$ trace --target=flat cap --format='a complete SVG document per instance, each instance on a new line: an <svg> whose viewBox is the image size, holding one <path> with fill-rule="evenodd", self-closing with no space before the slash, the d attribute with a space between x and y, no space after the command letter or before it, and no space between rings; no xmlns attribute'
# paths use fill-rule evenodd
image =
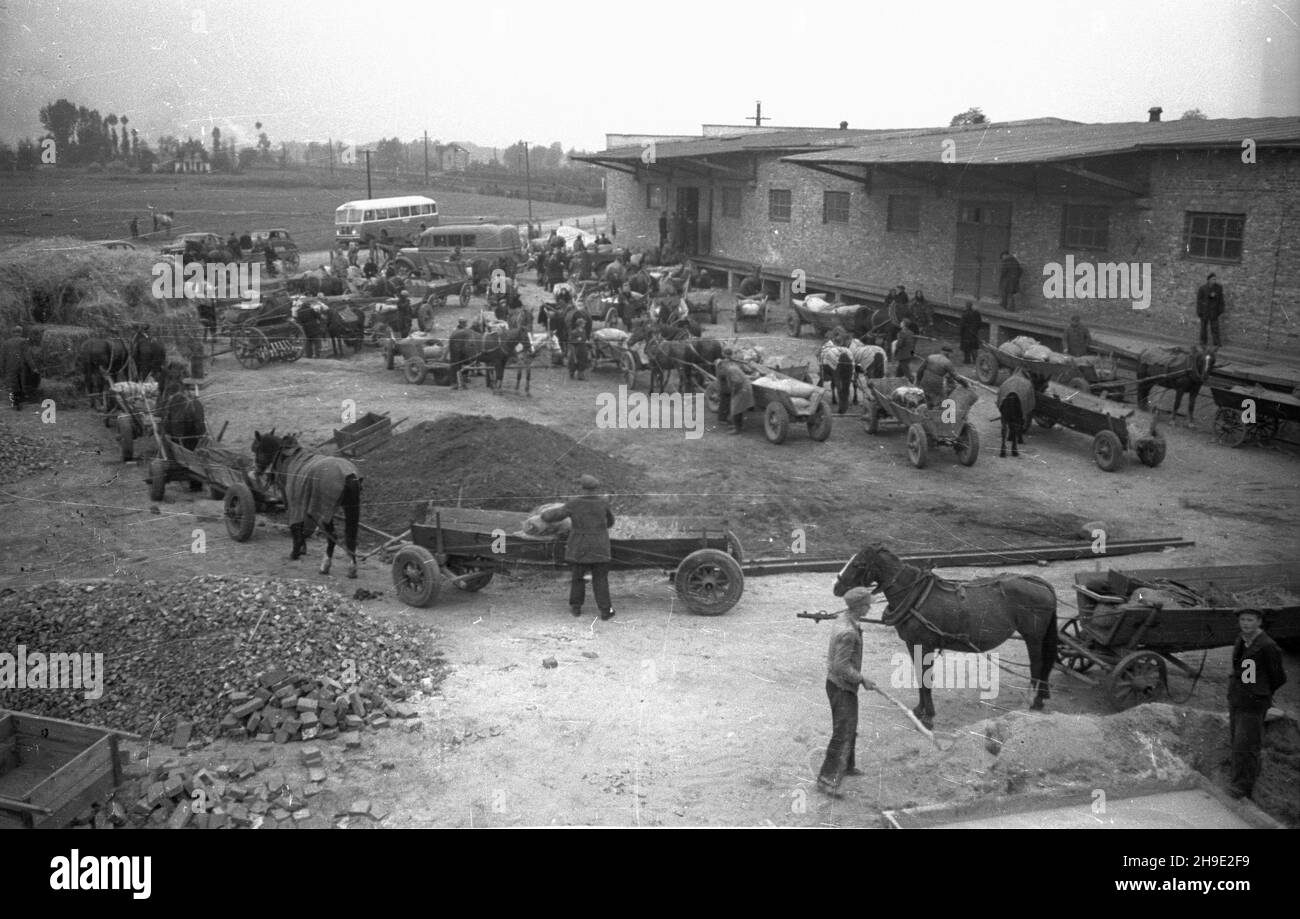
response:
<svg viewBox="0 0 1300 919"><path fill-rule="evenodd" d="M595 477L585 473L580 479L580 485L585 490L594 491L600 487L600 482Z"/></svg>
<svg viewBox="0 0 1300 919"><path fill-rule="evenodd" d="M864 609L870 606L871 601L873 594L872 590L862 587L856 587L849 590L844 596L845 601L848 606L855 609L861 608Z"/></svg>

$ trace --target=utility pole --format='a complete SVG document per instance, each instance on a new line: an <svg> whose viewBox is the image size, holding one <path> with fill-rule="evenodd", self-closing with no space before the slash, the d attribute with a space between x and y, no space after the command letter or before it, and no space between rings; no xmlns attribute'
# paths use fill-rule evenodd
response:
<svg viewBox="0 0 1300 919"><path fill-rule="evenodd" d="M333 177L334 169L334 151L332 141L332 136L327 139L328 144L329 162L330 173Z"/></svg>
<svg viewBox="0 0 1300 919"><path fill-rule="evenodd" d="M428 141L427 129L424 132L424 182L427 190L429 183Z"/></svg>
<svg viewBox="0 0 1300 919"><path fill-rule="evenodd" d="M371 186L371 182L370 159L371 151L368 149L364 151L366 159L367 187L367 199L373 198Z"/></svg>
<svg viewBox="0 0 1300 919"><path fill-rule="evenodd" d="M526 175L526 191L528 203L528 219L529 225L531 228L533 219L532 210L530 169L528 143L522 140L519 142L523 145Z"/></svg>
<svg viewBox="0 0 1300 919"><path fill-rule="evenodd" d="M756 126L760 126L764 120L770 120L770 116L766 117L761 115L761 100L756 102L756 111L753 117Z"/></svg>

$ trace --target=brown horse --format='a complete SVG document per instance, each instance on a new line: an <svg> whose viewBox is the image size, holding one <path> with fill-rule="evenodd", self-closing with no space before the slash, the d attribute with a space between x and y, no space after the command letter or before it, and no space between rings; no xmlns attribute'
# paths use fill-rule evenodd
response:
<svg viewBox="0 0 1300 919"><path fill-rule="evenodd" d="M1184 393L1188 399L1188 427L1194 427L1195 401L1201 387L1215 366L1215 354L1201 345L1195 345L1190 352L1180 348L1152 348L1144 350L1139 357L1138 373L1138 405L1143 410L1148 410L1148 398L1153 387L1157 385L1174 390L1175 395L1172 417L1176 418Z"/></svg>
<svg viewBox="0 0 1300 919"><path fill-rule="evenodd" d="M935 650L981 653L996 648L1017 632L1023 637L1029 655L1031 684L1035 693L1032 708L1039 711L1050 694L1048 679L1057 658L1057 599L1051 584L1035 576L1006 575L965 582L949 581L904 562L880 544L862 548L840 571L834 585L834 595L840 597L853 587L861 586L883 591L890 602L884 623L894 626L915 661L917 647L921 649L920 702L914 712L926 727L932 727L934 714L930 672Z"/></svg>
<svg viewBox="0 0 1300 919"><path fill-rule="evenodd" d="M449 360L455 379L454 388L467 389L463 374L472 365L477 363L488 365L487 383L495 394L500 394L506 364L517 355L521 361L531 362L534 352L531 337L528 331L523 326L479 333L471 329L457 329L451 333L448 344Z"/></svg>
<svg viewBox="0 0 1300 919"><path fill-rule="evenodd" d="M644 352L651 371L649 392L666 392L670 377L674 369L678 374L678 391L685 393L694 391L694 371L707 365L696 347L687 330L679 327L665 328L659 324L642 322L632 331L627 343L629 348L645 341Z"/></svg>
<svg viewBox="0 0 1300 919"><path fill-rule="evenodd" d="M90 338L82 342L77 353L77 365L82 374L84 388L94 404L96 397L101 397L108 383L127 375L140 382L151 376L160 380L167 360L164 346L150 336L147 325L139 325L134 328L128 337Z"/></svg>
<svg viewBox="0 0 1300 919"><path fill-rule="evenodd" d="M1013 457L1019 457L1018 445L1023 444L1025 431L1032 420L1036 405L1036 395L1044 389L1047 382L1046 378L1031 380L1019 367L998 389L996 399L1001 424L1000 445L1000 457L1005 459L1007 442L1009 437Z"/></svg>

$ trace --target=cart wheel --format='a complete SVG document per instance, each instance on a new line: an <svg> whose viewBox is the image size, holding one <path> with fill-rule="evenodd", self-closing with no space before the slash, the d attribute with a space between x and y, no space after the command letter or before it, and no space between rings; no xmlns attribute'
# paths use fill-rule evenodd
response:
<svg viewBox="0 0 1300 919"><path fill-rule="evenodd" d="M1161 436L1152 439L1142 441L1137 448L1137 454L1140 461L1149 467L1153 468L1160 465L1166 455L1166 442Z"/></svg>
<svg viewBox="0 0 1300 919"><path fill-rule="evenodd" d="M282 340L286 347L283 353L283 360L287 362L294 362L300 359L305 352L306 337L303 328L294 323L293 331Z"/></svg>
<svg viewBox="0 0 1300 919"><path fill-rule="evenodd" d="M257 369L263 364L262 349L264 338L260 331L254 328L248 328L232 334L231 346L237 360L245 369Z"/></svg>
<svg viewBox="0 0 1300 919"><path fill-rule="evenodd" d="M382 342L381 346L384 353L385 368L388 370L393 370L395 366L395 362L396 348L394 340L390 338L386 338Z"/></svg>
<svg viewBox="0 0 1300 919"><path fill-rule="evenodd" d="M720 395L719 384L715 381L710 381L705 388L705 404L708 411L713 414L716 415L720 409Z"/></svg>
<svg viewBox="0 0 1300 919"><path fill-rule="evenodd" d="M674 576L674 586L678 596L691 612L700 615L720 615L731 609L739 599L743 591L743 574L737 561L728 553L715 549L701 549L688 555L679 565Z"/></svg>
<svg viewBox="0 0 1300 919"><path fill-rule="evenodd" d="M476 592L487 586L494 577L494 569L477 569L473 566L458 560L449 559L446 568L452 575L460 576L478 570L479 574L461 581L457 581L453 583L457 589L467 592Z"/></svg>
<svg viewBox="0 0 1300 919"><path fill-rule="evenodd" d="M878 434L880 426L880 411L868 396L865 410L862 416L862 421L865 429L868 434L874 435Z"/></svg>
<svg viewBox="0 0 1300 919"><path fill-rule="evenodd" d="M124 415L118 417L116 425L121 448L122 462L130 462L134 457L134 422L130 416Z"/></svg>
<svg viewBox="0 0 1300 919"><path fill-rule="evenodd" d="M459 294L459 304L461 308L469 307L473 291L473 282L467 281L461 286Z"/></svg>
<svg viewBox="0 0 1300 919"><path fill-rule="evenodd" d="M1081 392L1087 393L1091 393L1091 386L1084 377L1074 377L1067 382L1066 385Z"/></svg>
<svg viewBox="0 0 1300 919"><path fill-rule="evenodd" d="M807 423L809 434L812 440L822 442L829 438L832 428L832 421L830 409L825 403L819 403Z"/></svg>
<svg viewBox="0 0 1300 919"><path fill-rule="evenodd" d="M634 389L636 384L637 372L636 360L632 353L627 351L622 351L619 356L619 366L622 373L623 379L629 390Z"/></svg>
<svg viewBox="0 0 1300 919"><path fill-rule="evenodd" d="M428 368L424 361L417 358L408 358L404 367L404 376L407 382L414 385L419 385L423 384L428 374Z"/></svg>
<svg viewBox="0 0 1300 919"><path fill-rule="evenodd" d="M1109 430L1105 430L1098 433L1094 438L1093 446L1095 463L1104 471L1111 472L1116 470L1120 467L1123 457L1123 446L1117 434Z"/></svg>
<svg viewBox="0 0 1300 919"><path fill-rule="evenodd" d="M246 484L238 483L229 488L223 499L223 512L227 533L235 542L246 542L251 538L256 522L256 502L251 490Z"/></svg>
<svg viewBox="0 0 1300 919"><path fill-rule="evenodd" d="M1259 444L1265 446L1271 443L1279 434L1281 423L1279 416L1275 415L1261 416L1254 427L1254 433Z"/></svg>
<svg viewBox="0 0 1300 919"><path fill-rule="evenodd" d="M968 423L964 423L957 436L955 447L957 458L960 464L964 466L973 466L979 457L980 441L977 431Z"/></svg>
<svg viewBox="0 0 1300 919"><path fill-rule="evenodd" d="M997 378L999 367L997 359L989 352L982 350L976 356L975 366L977 379L985 385L993 385Z"/></svg>
<svg viewBox="0 0 1300 919"><path fill-rule="evenodd" d="M1235 408L1227 407L1220 407L1214 420L1214 427L1217 439L1219 443L1233 447L1239 446L1245 441L1248 432L1247 427L1243 422L1241 412Z"/></svg>
<svg viewBox="0 0 1300 919"><path fill-rule="evenodd" d="M1065 667L1078 673L1085 673L1094 666L1094 661L1090 658L1073 651L1066 642L1062 641L1058 643L1058 660ZM1060 628L1060 633L1071 638L1076 642L1082 644L1088 643L1080 633L1077 619L1069 619Z"/></svg>
<svg viewBox="0 0 1300 919"><path fill-rule="evenodd" d="M1045 429L1051 429L1056 425L1056 421L1052 418L1041 415L1036 415L1034 419L1039 426Z"/></svg>
<svg viewBox="0 0 1300 919"><path fill-rule="evenodd" d="M168 465L166 461L161 459L155 459L150 461L148 469L149 475L149 498L156 503L161 503L164 499L167 479Z"/></svg>
<svg viewBox="0 0 1300 919"><path fill-rule="evenodd" d="M1107 676L1105 685L1108 699L1117 711L1123 711L1136 705L1157 700L1167 692L1167 666L1162 656L1150 651L1140 651L1125 655Z"/></svg>
<svg viewBox="0 0 1300 919"><path fill-rule="evenodd" d="M764 427L767 438L771 443L779 445L784 442L788 434L790 415L783 405L777 402L773 402L768 404L764 414Z"/></svg>
<svg viewBox="0 0 1300 919"><path fill-rule="evenodd" d="M799 338L802 324L797 314L793 314L787 318L787 326L791 337Z"/></svg>
<svg viewBox="0 0 1300 919"><path fill-rule="evenodd" d="M439 593L441 573L437 562L429 551L420 546L408 545L398 551L392 564L392 580L400 600L410 606L423 608L432 605Z"/></svg>
<svg viewBox="0 0 1300 919"><path fill-rule="evenodd" d="M907 445L909 459L914 466L919 469L925 467L928 457L928 436L923 426L918 423L908 426Z"/></svg>

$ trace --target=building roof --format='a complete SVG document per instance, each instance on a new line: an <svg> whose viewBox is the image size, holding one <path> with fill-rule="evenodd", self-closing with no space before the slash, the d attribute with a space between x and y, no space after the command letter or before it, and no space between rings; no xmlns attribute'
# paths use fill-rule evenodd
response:
<svg viewBox="0 0 1300 919"><path fill-rule="evenodd" d="M1248 137L1261 147L1300 147L1300 117L1277 118L1231 119L1089 124L992 124L965 130L956 150L956 161L968 165L998 165L1038 163L1157 149L1240 147ZM945 146L941 140L954 138L950 129L933 129L908 136L876 137L862 140L849 148L807 152L782 158L800 164L852 165L922 163L942 163Z"/></svg>

